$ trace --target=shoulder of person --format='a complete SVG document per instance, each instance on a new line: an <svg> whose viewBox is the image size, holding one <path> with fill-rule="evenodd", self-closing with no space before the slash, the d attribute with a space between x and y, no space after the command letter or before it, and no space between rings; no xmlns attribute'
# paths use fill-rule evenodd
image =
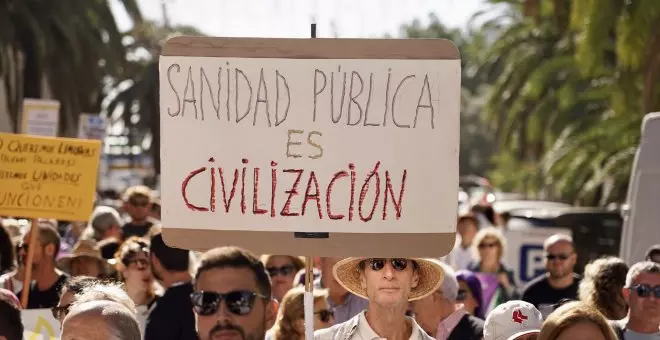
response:
<svg viewBox="0 0 660 340"><path fill-rule="evenodd" d="M542 274L528 282L524 287L523 290L525 292L529 290L533 290L534 289L543 283L546 279L546 275L544 274Z"/></svg>
<svg viewBox="0 0 660 340"><path fill-rule="evenodd" d="M333 326L332 327L316 331L314 334L314 340L322 340L347 339L357 330L360 317L361 313L344 322Z"/></svg>

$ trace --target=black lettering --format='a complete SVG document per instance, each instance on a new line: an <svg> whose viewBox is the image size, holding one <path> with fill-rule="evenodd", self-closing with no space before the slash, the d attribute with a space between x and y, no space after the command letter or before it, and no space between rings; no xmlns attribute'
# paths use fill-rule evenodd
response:
<svg viewBox="0 0 660 340"><path fill-rule="evenodd" d="M415 78L415 75L409 75L405 77L404 77L398 85L393 96L392 101L392 119L394 124L398 127L404 128L408 128L410 127L409 123L408 125L403 125L398 123L396 119L395 110L395 105L397 96L400 89L404 82L408 80L409 79Z"/></svg>
<svg viewBox="0 0 660 340"><path fill-rule="evenodd" d="M286 78L282 75L276 69L276 98L277 96L276 105L276 111L275 115L276 119L275 126L279 126L283 122L286 120L290 106L291 99L289 87ZM284 117L279 121L279 95L280 89L279 85L280 83L280 79L282 80L287 96L287 105L285 110Z"/></svg>
<svg viewBox="0 0 660 340"><path fill-rule="evenodd" d="M315 69L314 82L314 91L313 112L313 121L316 122L317 96L323 92L327 84L327 78L324 72L317 69ZM323 77L323 85L321 89L317 90L318 89L317 78L317 74L321 74Z"/></svg>
<svg viewBox="0 0 660 340"><path fill-rule="evenodd" d="M253 92L251 84L248 78L241 69L235 68L235 105L236 119L236 123L238 123L245 118L249 114L251 107L252 96ZM239 99L239 85L238 76L239 72L241 74L245 81L249 89L250 93L248 100L247 108L244 114L239 118L239 107L238 103Z"/></svg>
<svg viewBox="0 0 660 340"><path fill-rule="evenodd" d="M269 127L272 126L269 112L268 107L268 97L267 86L264 79L263 68L261 68L259 81L257 93L256 98L255 109L253 119L253 126L257 125L256 124L256 119L258 112L259 104L264 102L266 109L266 115ZM262 86L263 88L265 98L260 97Z"/></svg>
<svg viewBox="0 0 660 340"><path fill-rule="evenodd" d="M217 105L214 99L213 94L212 87L208 78L203 68L200 68L200 109L202 113L202 120L204 116L204 104L203 100L204 96L203 94L204 86L204 82L205 80L208 87L209 96L211 97L211 102L216 113L217 118L220 119L220 95L222 87L221 82L222 68L218 68L218 76Z"/></svg>
<svg viewBox="0 0 660 340"><path fill-rule="evenodd" d="M350 126L354 126L360 123L362 119L363 113L362 107L360 105L356 100L362 93L364 89L364 83L362 78L360 74L356 71L352 71L351 76L349 95L350 100L348 104L347 117L347 124ZM352 104L355 104L360 112L358 120L354 122L351 121L351 112ZM355 77L356 75L360 84L360 88L358 93L354 95L353 92L353 86Z"/></svg>
<svg viewBox="0 0 660 340"><path fill-rule="evenodd" d="M198 113L196 103L194 83L193 78L192 71L192 67L189 67L188 75L185 90L184 88L183 106L181 114L182 117L185 116L186 103L192 103L195 111L195 119L199 118L198 117ZM187 98L189 87L192 88L190 92L192 94L192 98ZM203 121L203 114L202 119Z"/></svg>
<svg viewBox="0 0 660 340"><path fill-rule="evenodd" d="M176 72L180 72L180 65L178 64L173 64L168 67L167 74L168 82L177 100L177 110L176 112L172 112L170 108L168 106L168 115L172 117L174 117L178 116L181 111L181 101L178 93L177 92L175 87L172 82L171 73L172 69L175 68L177 69Z"/></svg>

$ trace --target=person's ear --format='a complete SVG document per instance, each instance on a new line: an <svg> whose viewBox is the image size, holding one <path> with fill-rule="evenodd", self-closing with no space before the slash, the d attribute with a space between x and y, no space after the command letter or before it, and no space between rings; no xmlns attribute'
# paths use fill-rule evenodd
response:
<svg viewBox="0 0 660 340"><path fill-rule="evenodd" d="M47 256L52 257L50 256L54 256L55 252L55 245L54 243L50 243L44 247L45 252Z"/></svg>
<svg viewBox="0 0 660 340"><path fill-rule="evenodd" d="M622 287L622 295L625 302L629 307L630 304L630 293L631 293L629 288L624 287L623 289Z"/></svg>
<svg viewBox="0 0 660 340"><path fill-rule="evenodd" d="M365 271L360 271L360 280L361 288L365 290L367 289L366 278L364 272Z"/></svg>
<svg viewBox="0 0 660 340"><path fill-rule="evenodd" d="M419 274L418 270L414 270L413 273L412 277L411 288L415 288L418 286L419 282Z"/></svg>
<svg viewBox="0 0 660 340"><path fill-rule="evenodd" d="M270 299L266 304L265 318L266 324L266 329L271 329L276 321L278 305L275 299Z"/></svg>

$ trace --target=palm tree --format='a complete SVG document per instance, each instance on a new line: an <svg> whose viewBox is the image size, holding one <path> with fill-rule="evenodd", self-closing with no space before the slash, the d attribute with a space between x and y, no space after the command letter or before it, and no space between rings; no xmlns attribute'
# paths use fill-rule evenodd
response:
<svg viewBox="0 0 660 340"><path fill-rule="evenodd" d="M64 135L72 135L76 133L78 116L82 112L98 112L102 93L104 79L108 76L120 78L124 76L126 63L124 47L108 0L60 0L56 1L42 0L0 0L0 72L4 85L4 95L6 102L0 112L9 112L4 120L9 122L12 130L16 131L23 98L34 98L51 97L61 102L60 129ZM141 22L142 18L135 0L121 0L134 22Z"/></svg>
<svg viewBox="0 0 660 340"><path fill-rule="evenodd" d="M131 63L133 74L127 79L119 83L106 99L103 109L103 114L111 118L111 123L120 124L128 129L132 145L143 145L153 158L156 175L160 173L160 122L159 99L159 77L158 58L163 43L170 37L176 35L204 35L193 26L181 25L172 27L162 26L150 21L144 21L141 25L137 25L126 35L132 40L127 46L129 55L143 52L146 56Z"/></svg>

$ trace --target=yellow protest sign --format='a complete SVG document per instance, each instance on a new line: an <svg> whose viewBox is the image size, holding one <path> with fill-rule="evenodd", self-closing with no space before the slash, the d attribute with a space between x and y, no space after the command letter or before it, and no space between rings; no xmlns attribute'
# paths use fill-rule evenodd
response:
<svg viewBox="0 0 660 340"><path fill-rule="evenodd" d="M0 215L18 216L32 218L53 218L66 221L87 220L93 208L101 146L101 142L66 138L52 138L0 133Z"/></svg>

